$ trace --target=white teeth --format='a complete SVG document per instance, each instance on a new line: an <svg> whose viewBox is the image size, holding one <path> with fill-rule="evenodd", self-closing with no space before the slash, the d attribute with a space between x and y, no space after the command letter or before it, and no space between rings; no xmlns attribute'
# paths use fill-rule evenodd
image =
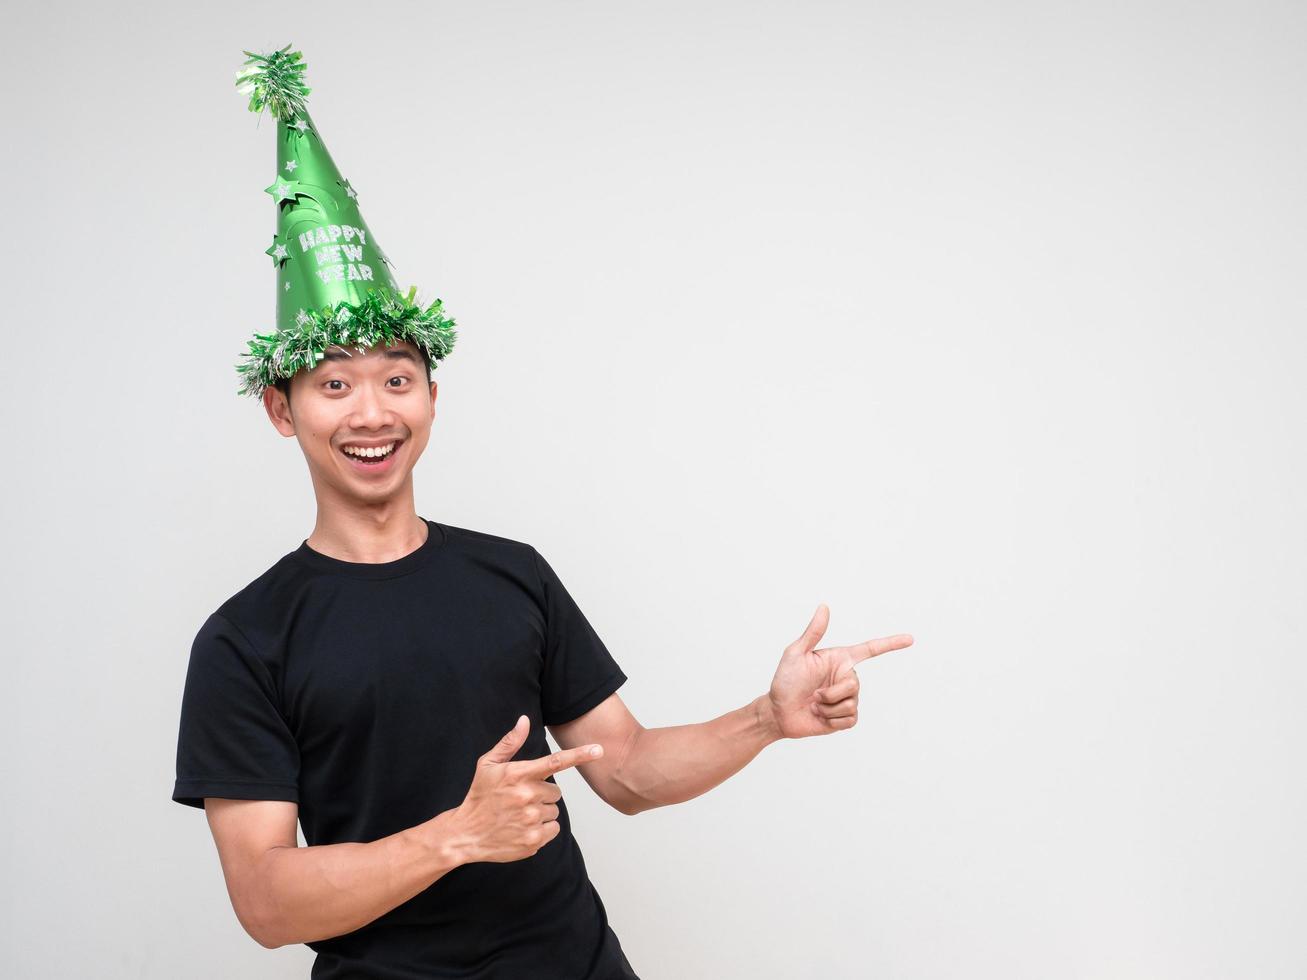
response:
<svg viewBox="0 0 1307 980"><path fill-rule="evenodd" d="M393 451L396 444L392 443L381 447L369 447L365 448L350 446L344 447L345 453L366 458L374 458L383 457Z"/></svg>

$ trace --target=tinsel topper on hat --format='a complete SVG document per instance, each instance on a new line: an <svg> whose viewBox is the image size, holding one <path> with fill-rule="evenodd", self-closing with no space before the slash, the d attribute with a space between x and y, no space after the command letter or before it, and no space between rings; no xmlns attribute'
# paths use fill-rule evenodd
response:
<svg viewBox="0 0 1307 980"><path fill-rule="evenodd" d="M304 80L305 65L301 53L286 47L268 54L245 53L249 58L237 75L237 88L250 95L249 110L258 113L267 107L277 121L277 170L266 190L277 208L276 230L266 250L275 268L277 281L276 328L272 334L256 334L237 369L242 381L238 394L261 397L264 389L302 369L314 367L330 346L351 347L361 351L407 339L422 349L433 364L449 354L456 340L455 321L445 316L440 298L424 307L415 302L416 286L403 293L395 280L389 260L378 245L358 206L358 192L339 172L307 110L305 100L310 91Z"/></svg>

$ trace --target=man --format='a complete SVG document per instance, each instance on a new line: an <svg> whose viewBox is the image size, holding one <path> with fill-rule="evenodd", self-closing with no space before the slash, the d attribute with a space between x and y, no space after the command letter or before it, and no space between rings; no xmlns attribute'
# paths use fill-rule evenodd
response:
<svg viewBox="0 0 1307 980"><path fill-rule="evenodd" d="M742 707L702 724L645 729L615 693L627 678L543 556L526 543L421 518L414 505L413 470L429 440L437 394L430 367L452 349L453 330L438 301L424 310L399 296L349 191L335 200L330 187L345 188L304 111L301 58L284 50L251 58L252 107L272 106L279 121L279 171L311 173L294 188L275 187L280 230L271 250L286 296L277 332L253 342L240 373L279 433L300 443L314 489L318 515L310 537L211 614L191 649L180 719L174 801L205 809L236 916L252 937L268 948L304 942L317 952L313 978L454 976L501 980L612 980L636 977L590 880L554 775L574 766L599 797L626 815L693 799L740 770L773 740L833 733L856 725L859 684L853 667L865 658L912 643L907 635L817 651L829 614L821 605L801 637L786 648L769 691ZM343 255L370 275L321 276ZM333 229L350 228L350 252L333 250ZM561 750L550 753L545 726Z"/></svg>

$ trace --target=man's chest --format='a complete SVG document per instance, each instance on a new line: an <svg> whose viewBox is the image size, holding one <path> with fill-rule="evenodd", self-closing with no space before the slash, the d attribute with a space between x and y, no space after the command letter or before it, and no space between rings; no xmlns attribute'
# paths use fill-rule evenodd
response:
<svg viewBox="0 0 1307 980"><path fill-rule="evenodd" d="M375 590L356 601L336 601L296 620L286 634L282 706L304 752L341 745L354 738L427 733L466 726L502 713L503 705L520 712L539 702L543 656L543 626L532 604L511 594L480 597L438 595L416 599Z"/></svg>

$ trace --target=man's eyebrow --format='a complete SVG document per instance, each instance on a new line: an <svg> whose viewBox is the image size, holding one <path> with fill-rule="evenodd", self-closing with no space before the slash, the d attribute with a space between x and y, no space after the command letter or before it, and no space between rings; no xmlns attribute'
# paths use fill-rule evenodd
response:
<svg viewBox="0 0 1307 980"><path fill-rule="evenodd" d="M383 356L389 360L406 359L412 362L416 367L419 363L417 357L412 351L406 348L387 349ZM341 350L331 350L324 352L321 361L344 361L354 357L351 353Z"/></svg>

